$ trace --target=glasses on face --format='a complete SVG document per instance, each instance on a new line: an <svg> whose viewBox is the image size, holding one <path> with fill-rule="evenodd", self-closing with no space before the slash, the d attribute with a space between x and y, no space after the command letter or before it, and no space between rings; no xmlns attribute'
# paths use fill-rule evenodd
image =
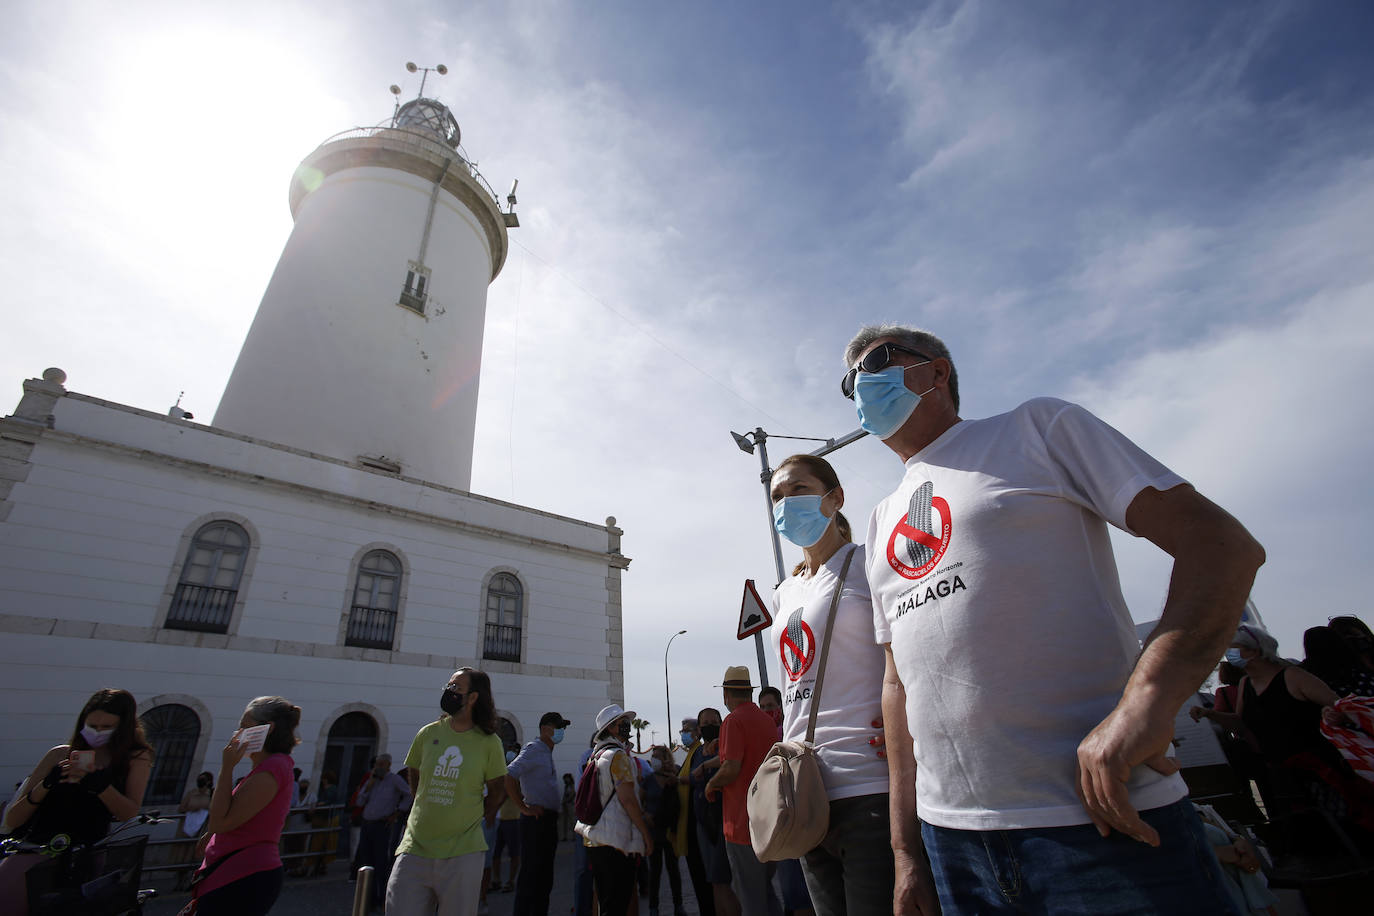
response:
<svg viewBox="0 0 1374 916"><path fill-rule="evenodd" d="M884 343L865 354L856 366L848 371L841 380L841 393L848 399L853 399L857 372L876 373L888 368L891 364L895 353L902 353L918 357L928 362L932 361L930 357L918 351L893 343Z"/></svg>

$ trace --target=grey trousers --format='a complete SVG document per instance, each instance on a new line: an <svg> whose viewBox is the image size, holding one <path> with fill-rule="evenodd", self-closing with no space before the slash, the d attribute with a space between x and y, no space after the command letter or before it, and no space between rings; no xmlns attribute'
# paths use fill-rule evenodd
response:
<svg viewBox="0 0 1374 916"><path fill-rule="evenodd" d="M821 844L802 858L802 867L816 916L864 916L891 911L894 890L895 876L890 834L889 795L884 793L837 800L830 802L828 831Z"/></svg>
<svg viewBox="0 0 1374 916"><path fill-rule="evenodd" d="M757 859L751 845L734 843L727 840L725 844L732 875L731 886L740 904L742 916L782 916L782 907L772 890L772 880L775 866L773 862L763 863Z"/></svg>

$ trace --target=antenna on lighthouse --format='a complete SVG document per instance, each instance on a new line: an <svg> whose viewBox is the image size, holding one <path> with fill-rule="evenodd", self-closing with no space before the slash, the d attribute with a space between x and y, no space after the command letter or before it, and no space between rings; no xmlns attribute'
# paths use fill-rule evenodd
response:
<svg viewBox="0 0 1374 916"><path fill-rule="evenodd" d="M432 68L428 67L419 67L413 62L407 62L405 66L407 71L411 73L422 72L422 80L419 92L417 97L423 97L426 80L430 72L435 72L442 76L448 74L448 68L443 64L438 64Z"/></svg>

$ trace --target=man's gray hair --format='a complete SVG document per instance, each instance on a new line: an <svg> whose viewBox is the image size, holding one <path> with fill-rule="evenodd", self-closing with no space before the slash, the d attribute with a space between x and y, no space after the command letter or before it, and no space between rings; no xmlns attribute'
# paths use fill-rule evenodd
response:
<svg viewBox="0 0 1374 916"><path fill-rule="evenodd" d="M700 727L697 719L693 717L686 717L681 720L681 727L688 729L694 729Z"/></svg>
<svg viewBox="0 0 1374 916"><path fill-rule="evenodd" d="M943 358L949 362L951 368L948 387L952 403L956 413L959 408L958 378L954 362L947 347L941 339L927 331L899 324L864 325L849 343L844 351L844 364L846 369L852 368L861 354L877 340L889 339L901 345L922 353L932 359Z"/></svg>
<svg viewBox="0 0 1374 916"><path fill-rule="evenodd" d="M392 756L388 753L381 753L376 756L376 761L380 762L384 760L390 764L393 760Z"/></svg>

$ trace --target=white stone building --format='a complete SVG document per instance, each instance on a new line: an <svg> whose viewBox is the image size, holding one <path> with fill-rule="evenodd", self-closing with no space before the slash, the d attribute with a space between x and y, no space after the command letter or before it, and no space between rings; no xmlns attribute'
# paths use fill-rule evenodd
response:
<svg viewBox="0 0 1374 916"><path fill-rule="evenodd" d="M304 710L295 762L312 779L331 768L351 787L372 753L385 749L401 760L416 729L437 717L440 690L453 669L467 664L490 672L506 741L532 740L541 713L557 709L575 723L555 755L561 771L572 772L599 707L622 700L620 574L627 567L614 517L596 525L468 493L486 286L500 270L514 214L503 211L457 145L457 124L439 103L417 98L386 128L353 131L323 144L297 170L290 195L296 226L270 283L212 426L194 423L176 408L166 416L68 391L60 369L26 381L15 413L0 421L0 678L7 704L0 746L0 778L17 783L49 746L67 740L85 697L104 685L131 690L159 754L147 804L172 805L201 768L213 770L248 698L284 694Z"/></svg>

